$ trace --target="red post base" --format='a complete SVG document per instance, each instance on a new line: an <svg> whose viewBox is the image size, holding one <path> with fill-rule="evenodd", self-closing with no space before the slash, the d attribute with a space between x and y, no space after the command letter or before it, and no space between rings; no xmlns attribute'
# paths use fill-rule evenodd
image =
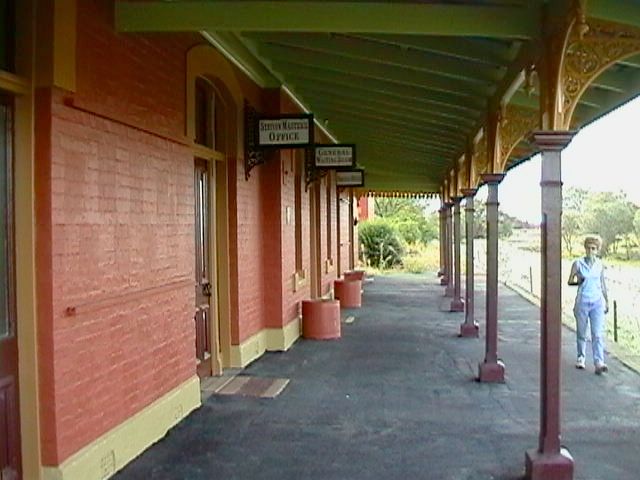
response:
<svg viewBox="0 0 640 480"><path fill-rule="evenodd" d="M361 288L362 282L359 280L339 280L334 280L334 295L337 300L339 300L341 308L357 308L361 307L361 299L362 295Z"/></svg>
<svg viewBox="0 0 640 480"><path fill-rule="evenodd" d="M343 273L343 278L346 280L358 280L363 281L365 276L365 271L363 270L351 270L353 271L348 271Z"/></svg>
<svg viewBox="0 0 640 480"><path fill-rule="evenodd" d="M560 453L550 454L541 453L537 450L530 450L526 452L525 459L525 476L526 480L573 480L574 464L573 458L566 449L561 449Z"/></svg>
<svg viewBox="0 0 640 480"><path fill-rule="evenodd" d="M460 312L464 311L464 302L460 299L456 299L454 298L451 302L450 308L450 312Z"/></svg>
<svg viewBox="0 0 640 480"><path fill-rule="evenodd" d="M304 300L302 303L302 337L310 339L317 339L321 340L341 338L340 310L340 305L338 301L334 300Z"/></svg>
<svg viewBox="0 0 640 480"><path fill-rule="evenodd" d="M459 337L468 337L479 338L479 326L477 322L471 323L465 323L460 324L460 332Z"/></svg>
<svg viewBox="0 0 640 480"><path fill-rule="evenodd" d="M479 364L479 374L478 381L485 383L504 383L504 376L505 368L504 363L498 360L496 363L483 362Z"/></svg>

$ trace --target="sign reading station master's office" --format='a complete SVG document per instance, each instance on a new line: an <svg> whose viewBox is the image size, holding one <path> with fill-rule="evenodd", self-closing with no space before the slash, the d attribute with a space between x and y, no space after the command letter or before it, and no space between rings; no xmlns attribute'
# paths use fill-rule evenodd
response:
<svg viewBox="0 0 640 480"><path fill-rule="evenodd" d="M332 145L315 145L315 168L334 168L355 167L355 145L351 144L336 144Z"/></svg>
<svg viewBox="0 0 640 480"><path fill-rule="evenodd" d="M295 116L284 116L275 118L258 118L258 147L289 147L291 148L308 146L313 143L313 115L299 115Z"/></svg>
<svg viewBox="0 0 640 480"><path fill-rule="evenodd" d="M355 169L353 170L336 170L336 183L337 187L351 187L364 186L364 169Z"/></svg>

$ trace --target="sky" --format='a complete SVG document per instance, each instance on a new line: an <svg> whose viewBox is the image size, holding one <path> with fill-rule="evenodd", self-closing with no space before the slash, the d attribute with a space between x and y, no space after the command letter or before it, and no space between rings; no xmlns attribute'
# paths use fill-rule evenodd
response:
<svg viewBox="0 0 640 480"><path fill-rule="evenodd" d="M632 202L640 205L640 96L632 101L603 117L580 131L562 153L562 174L563 188L576 187L594 191L623 191ZM535 224L540 222L541 208L540 188L541 164L540 156L537 155L530 160L510 170L499 186L500 211ZM478 192L476 199L483 202L486 198L486 186Z"/></svg>

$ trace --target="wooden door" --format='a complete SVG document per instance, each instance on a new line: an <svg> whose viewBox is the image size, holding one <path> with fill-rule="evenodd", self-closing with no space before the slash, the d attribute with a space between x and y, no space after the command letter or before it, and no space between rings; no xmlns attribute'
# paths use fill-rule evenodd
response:
<svg viewBox="0 0 640 480"><path fill-rule="evenodd" d="M0 480L16 480L20 478L21 465L19 419L18 358L17 331L14 296L15 287L14 274L13 235L12 156L13 124L13 98L0 94Z"/></svg>
<svg viewBox="0 0 640 480"><path fill-rule="evenodd" d="M210 229L211 225L210 198L210 186L208 166L207 161L200 159L196 159L194 172L195 206L195 271L196 289L195 293L196 307L195 320L196 342L197 372L200 377L212 376L211 347L211 301L212 295L211 274Z"/></svg>

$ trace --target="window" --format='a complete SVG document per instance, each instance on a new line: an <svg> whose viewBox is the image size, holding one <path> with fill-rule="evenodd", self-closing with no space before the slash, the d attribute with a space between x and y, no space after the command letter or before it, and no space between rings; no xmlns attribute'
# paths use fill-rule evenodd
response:
<svg viewBox="0 0 640 480"><path fill-rule="evenodd" d="M0 0L0 70L15 72L15 61L14 57L15 43L15 0Z"/></svg>
<svg viewBox="0 0 640 480"><path fill-rule="evenodd" d="M199 77L196 81L195 96L195 114L196 118L195 135L195 140L197 144L205 146L214 150L221 150L216 132L218 129L220 120L216 114L219 107L218 97L211 83Z"/></svg>
<svg viewBox="0 0 640 480"><path fill-rule="evenodd" d="M11 296L13 284L11 280L12 270L12 200L11 170L12 162L13 110L12 100L0 94L0 338L13 335Z"/></svg>

